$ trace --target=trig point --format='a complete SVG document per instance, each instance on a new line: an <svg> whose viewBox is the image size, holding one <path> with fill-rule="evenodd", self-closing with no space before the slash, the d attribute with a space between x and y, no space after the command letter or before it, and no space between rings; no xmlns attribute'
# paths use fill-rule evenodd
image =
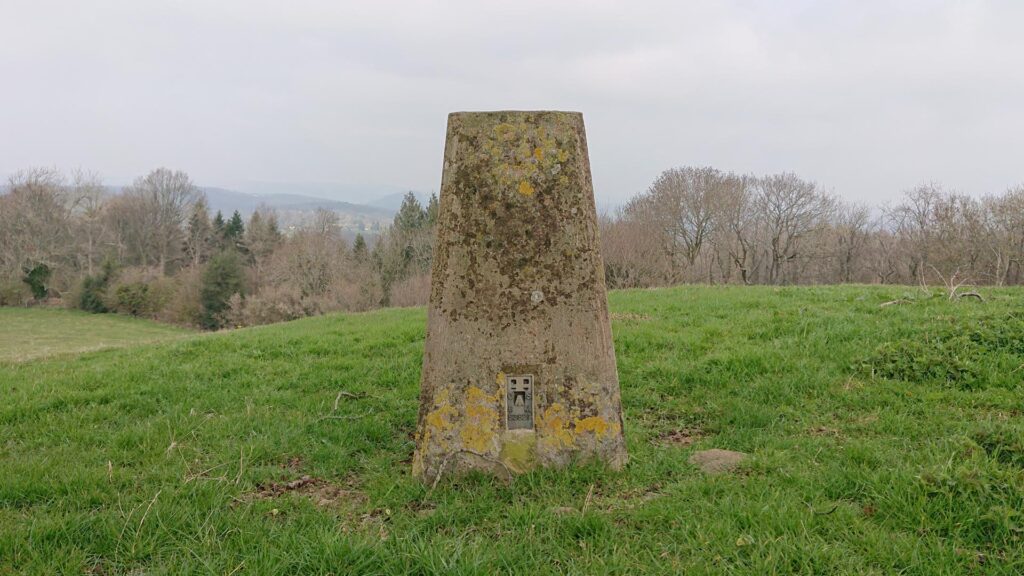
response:
<svg viewBox="0 0 1024 576"><path fill-rule="evenodd" d="M544 111L518 112L460 112L449 115L434 258L413 473L426 482L436 482L441 476L476 468L505 476L541 466L561 467L577 460L602 460L617 469L626 463L618 377L611 333L585 132L581 113Z"/></svg>

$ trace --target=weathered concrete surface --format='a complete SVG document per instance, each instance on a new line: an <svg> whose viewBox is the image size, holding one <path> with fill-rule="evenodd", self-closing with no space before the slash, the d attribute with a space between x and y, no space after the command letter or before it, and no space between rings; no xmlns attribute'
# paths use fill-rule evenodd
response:
<svg viewBox="0 0 1024 576"><path fill-rule="evenodd" d="M564 466L576 460L601 459L617 469L626 463L618 379L610 327L587 148L582 114L567 112L463 112L449 115L422 380L413 474L430 483L446 474L478 468L501 475L521 473L537 466ZM519 392L524 374L532 377L532 425L522 415L523 406L530 410L530 397ZM510 403L514 405L513 426L509 426Z"/></svg>

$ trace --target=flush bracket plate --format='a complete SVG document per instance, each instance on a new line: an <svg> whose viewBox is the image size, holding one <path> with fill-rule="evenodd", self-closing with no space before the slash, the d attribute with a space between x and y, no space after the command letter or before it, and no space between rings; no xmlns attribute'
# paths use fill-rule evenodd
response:
<svg viewBox="0 0 1024 576"><path fill-rule="evenodd" d="M534 403L533 399L534 385L534 376L529 374L506 375L506 421L508 430L534 430Z"/></svg>

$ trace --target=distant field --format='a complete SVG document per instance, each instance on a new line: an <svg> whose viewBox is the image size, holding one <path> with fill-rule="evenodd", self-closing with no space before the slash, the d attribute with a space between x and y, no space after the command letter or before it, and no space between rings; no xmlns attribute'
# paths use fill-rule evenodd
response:
<svg viewBox="0 0 1024 576"><path fill-rule="evenodd" d="M63 354L74 353L166 340L188 334L186 330L146 320L111 314L96 315L78 311L48 308L0 308L0 362L17 362Z"/></svg>
<svg viewBox="0 0 1024 576"><path fill-rule="evenodd" d="M425 319L422 308L330 316L162 343L0 365L0 573L133 574L787 574L1024 574L1024 290L982 290L987 302L951 301L910 288L852 286L820 288L700 287L612 293L611 300L631 462L618 474L591 465L565 471L535 471L509 484L475 475L430 490L409 477ZM735 449L752 455L738 472L707 477L686 461L693 450ZM67 315L66 319L116 335L121 318ZM59 322L28 322L18 337L2 336L20 345L35 325L60 334Z"/></svg>

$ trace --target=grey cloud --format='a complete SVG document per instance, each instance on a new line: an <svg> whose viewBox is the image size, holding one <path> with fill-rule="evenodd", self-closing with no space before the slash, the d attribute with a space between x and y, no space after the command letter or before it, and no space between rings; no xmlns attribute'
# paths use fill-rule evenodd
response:
<svg viewBox="0 0 1024 576"><path fill-rule="evenodd" d="M620 201L645 187L660 170L676 164L706 164L739 171L795 171L851 198L878 203L921 181L936 180L973 194L998 191L1024 180L1019 160L1024 141L1024 71L1019 64L1024 52L1024 5L1012 2L425 2L250 1L94 2L0 0L0 135L0 173L32 165L91 168L122 182L160 164L185 169L204 185L226 185L247 181L338 182L353 186L437 189L446 112L464 109L549 108L582 110L586 115L597 194L607 202Z"/></svg>

